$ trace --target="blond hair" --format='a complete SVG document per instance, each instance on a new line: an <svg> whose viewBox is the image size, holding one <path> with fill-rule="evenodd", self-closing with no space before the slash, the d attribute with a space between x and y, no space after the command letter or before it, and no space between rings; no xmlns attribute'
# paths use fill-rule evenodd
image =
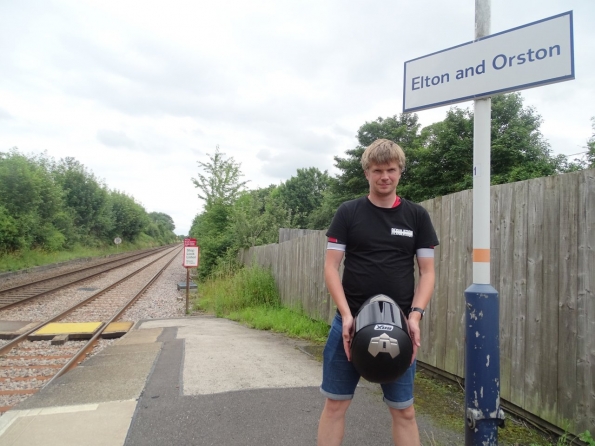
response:
<svg viewBox="0 0 595 446"><path fill-rule="evenodd" d="M371 144L364 152L361 159L361 164L365 172L373 164L381 165L390 163L391 162L397 162L401 170L404 171L405 167L405 154L402 148L394 142L387 139L378 139Z"/></svg>

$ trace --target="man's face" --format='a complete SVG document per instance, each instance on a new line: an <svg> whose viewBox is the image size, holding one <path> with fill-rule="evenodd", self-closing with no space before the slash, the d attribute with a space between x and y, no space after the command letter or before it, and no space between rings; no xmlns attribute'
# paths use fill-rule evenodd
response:
<svg viewBox="0 0 595 446"><path fill-rule="evenodd" d="M397 186L401 175L401 170L397 162L394 161L386 164L371 164L365 172L366 179L368 180L370 187L370 193L379 196L385 196L390 195L395 192Z"/></svg>

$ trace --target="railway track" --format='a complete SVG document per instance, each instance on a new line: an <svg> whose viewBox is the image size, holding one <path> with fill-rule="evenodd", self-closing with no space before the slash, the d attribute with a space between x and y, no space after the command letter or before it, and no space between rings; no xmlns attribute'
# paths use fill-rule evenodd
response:
<svg viewBox="0 0 595 446"><path fill-rule="evenodd" d="M15 306L27 301L47 295L56 291L80 282L85 281L110 271L153 255L158 252L168 249L168 247L160 247L160 248L149 250L115 259L103 261L92 265L56 275L51 275L48 277L31 282L2 289L0 289L0 310Z"/></svg>
<svg viewBox="0 0 595 446"><path fill-rule="evenodd" d="M162 254L129 274L81 301L29 329L0 348L0 414L8 410L82 362L89 354L102 348L110 343L104 336L113 336L114 325L125 311L133 305L158 278L180 252L181 248L168 249ZM80 327L69 336L57 333L71 326Z"/></svg>

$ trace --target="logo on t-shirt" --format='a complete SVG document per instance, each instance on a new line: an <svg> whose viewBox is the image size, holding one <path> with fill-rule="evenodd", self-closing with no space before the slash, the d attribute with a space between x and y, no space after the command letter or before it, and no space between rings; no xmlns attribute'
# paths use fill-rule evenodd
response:
<svg viewBox="0 0 595 446"><path fill-rule="evenodd" d="M412 230L408 230L395 228L391 228L391 235L396 235L400 236L413 237L413 232Z"/></svg>

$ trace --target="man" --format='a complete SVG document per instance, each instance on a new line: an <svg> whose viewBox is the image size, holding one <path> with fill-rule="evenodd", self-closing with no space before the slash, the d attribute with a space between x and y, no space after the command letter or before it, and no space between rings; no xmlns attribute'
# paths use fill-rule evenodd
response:
<svg viewBox="0 0 595 446"><path fill-rule="evenodd" d="M397 196L396 189L405 165L404 151L395 143L384 138L371 143L362 156L361 162L369 187L369 196L343 203L336 212L327 234L328 244L324 270L327 287L337 307L337 314L332 324L324 351L323 380L320 391L327 398L319 421L318 446L340 446L344 434L345 416L360 376L350 362L350 343L354 333L354 317L358 309L368 298L378 294L384 294L392 298L408 316L409 331L413 342L413 361L406 373L393 383L382 384L382 390L392 418L392 436L396 446L419 446L420 442L413 404L413 385L416 353L421 344L419 323L430 300L434 287L434 248L439 243L427 211L420 206ZM414 278L414 257L418 260L419 280L416 288ZM343 280L339 279L339 266L345 255Z"/></svg>

